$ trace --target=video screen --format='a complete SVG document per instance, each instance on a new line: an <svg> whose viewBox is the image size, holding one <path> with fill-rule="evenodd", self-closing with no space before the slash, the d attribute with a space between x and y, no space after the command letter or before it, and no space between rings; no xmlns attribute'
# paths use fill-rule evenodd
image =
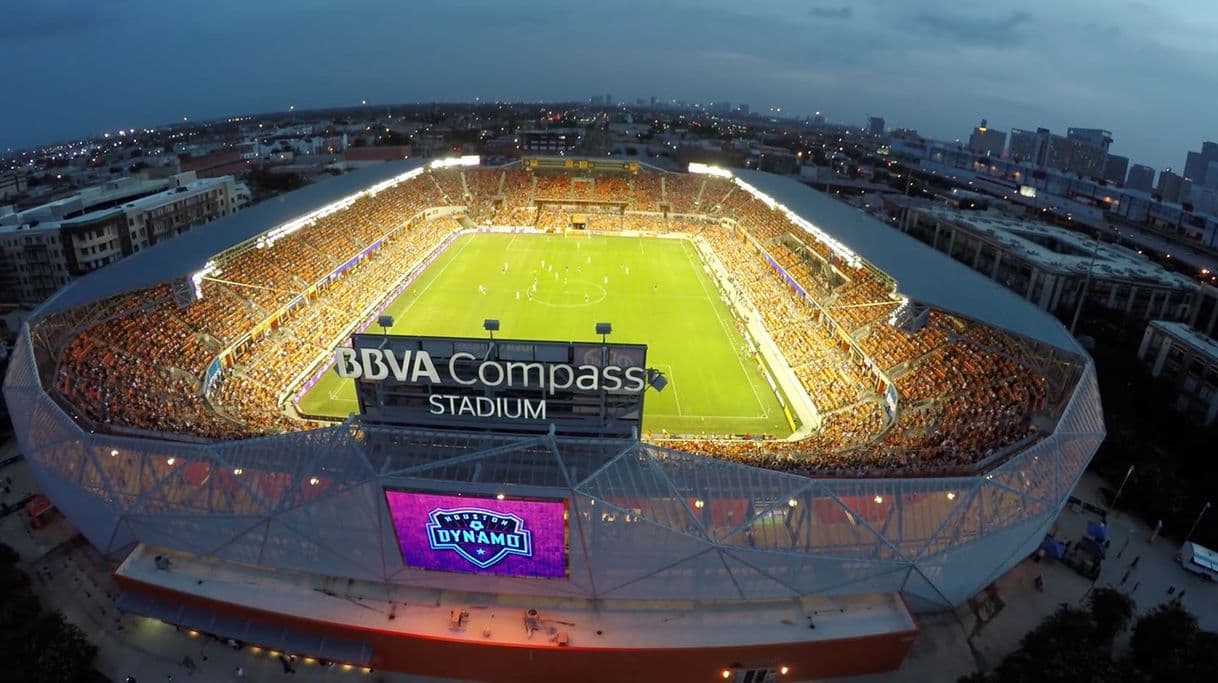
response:
<svg viewBox="0 0 1218 683"><path fill-rule="evenodd" d="M566 545L565 500L501 499L491 497L446 495L386 489L385 494L393 525L405 564L411 567L443 571L528 577L563 578L567 576Z"/></svg>

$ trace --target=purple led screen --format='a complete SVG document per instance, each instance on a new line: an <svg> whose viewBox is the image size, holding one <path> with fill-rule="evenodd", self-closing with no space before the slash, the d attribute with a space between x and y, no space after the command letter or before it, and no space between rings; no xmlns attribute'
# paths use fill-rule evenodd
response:
<svg viewBox="0 0 1218 683"><path fill-rule="evenodd" d="M445 495L393 490L386 490L385 495L404 562L411 567L444 571L531 577L562 578L566 576L564 500L527 500Z"/></svg>

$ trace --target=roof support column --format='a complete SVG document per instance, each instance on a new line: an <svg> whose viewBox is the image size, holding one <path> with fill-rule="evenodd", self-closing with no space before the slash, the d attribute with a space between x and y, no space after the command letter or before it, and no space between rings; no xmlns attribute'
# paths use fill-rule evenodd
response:
<svg viewBox="0 0 1218 683"><path fill-rule="evenodd" d="M1076 281L1068 280L1062 276L1055 276L1056 283L1050 306L1048 310L1053 311L1057 310L1063 292L1068 281L1073 284ZM1085 295L1081 285L1076 288L1074 295L1076 298Z"/></svg>
<svg viewBox="0 0 1218 683"><path fill-rule="evenodd" d="M1161 373L1164 366L1172 345L1170 337L1163 336L1155 361L1152 367L1152 376L1158 378Z"/></svg>
<svg viewBox="0 0 1218 683"><path fill-rule="evenodd" d="M1024 296L1025 299L1030 301L1032 297L1037 281L1040 275L1040 271L1033 266L1030 275L1027 289Z"/></svg>

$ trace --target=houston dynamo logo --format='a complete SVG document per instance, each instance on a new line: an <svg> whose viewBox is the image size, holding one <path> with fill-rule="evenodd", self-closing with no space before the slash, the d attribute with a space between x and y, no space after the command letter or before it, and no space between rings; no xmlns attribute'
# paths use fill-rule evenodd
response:
<svg viewBox="0 0 1218 683"><path fill-rule="evenodd" d="M451 550L476 567L483 569L491 567L510 555L532 557L531 534L524 527L524 520L517 515L501 513L479 508L460 508L456 509L436 509L431 511L426 527L430 548L434 550Z"/></svg>

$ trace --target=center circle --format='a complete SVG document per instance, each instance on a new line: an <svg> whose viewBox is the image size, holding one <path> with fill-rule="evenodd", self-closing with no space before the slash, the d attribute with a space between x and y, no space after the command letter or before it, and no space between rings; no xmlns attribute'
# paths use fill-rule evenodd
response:
<svg viewBox="0 0 1218 683"><path fill-rule="evenodd" d="M546 305L557 307L574 307L589 306L602 302L607 296L607 290L599 284L590 281L578 279L569 279L565 282L561 279L548 279L544 276L537 279L537 289L533 296L533 300Z"/></svg>

